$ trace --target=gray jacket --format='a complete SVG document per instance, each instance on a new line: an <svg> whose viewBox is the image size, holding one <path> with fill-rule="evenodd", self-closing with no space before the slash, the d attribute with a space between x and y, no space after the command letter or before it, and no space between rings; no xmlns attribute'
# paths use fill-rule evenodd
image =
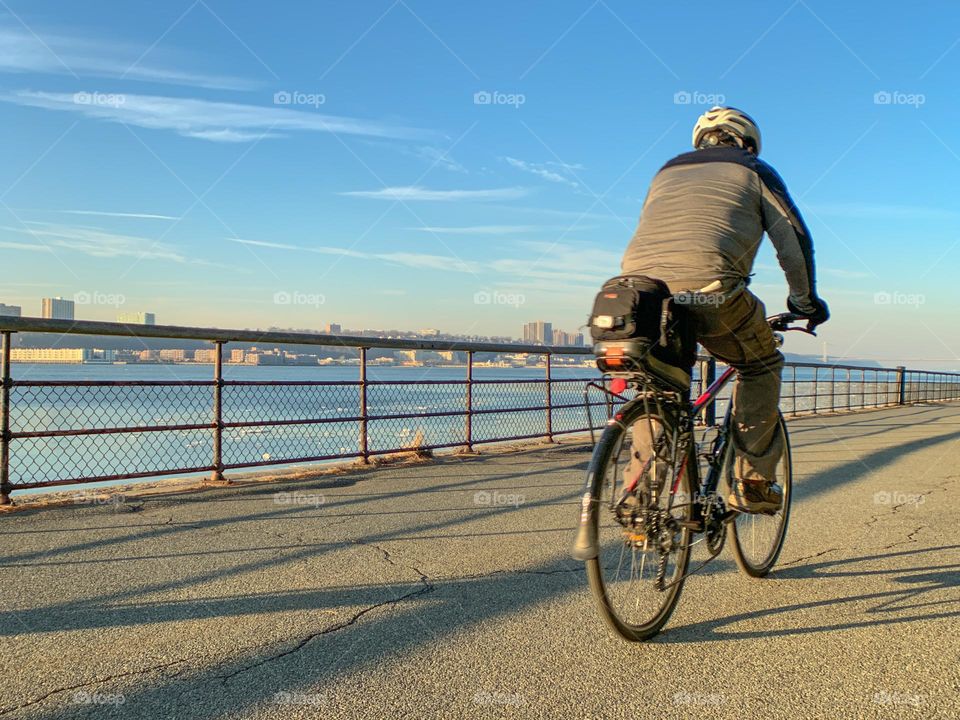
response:
<svg viewBox="0 0 960 720"><path fill-rule="evenodd" d="M816 296L813 248L809 232L780 177L772 167L748 151L735 147L716 147L685 153L668 162L655 176L645 200L637 229L624 254L622 268L623 273L641 273L662 279L675 291L700 289L719 279L728 289L749 277L764 231L771 237L790 289L790 300L800 312L813 311Z"/></svg>

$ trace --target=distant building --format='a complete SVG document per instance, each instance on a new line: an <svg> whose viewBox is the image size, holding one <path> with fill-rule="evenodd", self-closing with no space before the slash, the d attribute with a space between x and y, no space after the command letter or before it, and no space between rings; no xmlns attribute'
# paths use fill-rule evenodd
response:
<svg viewBox="0 0 960 720"><path fill-rule="evenodd" d="M159 355L158 351L154 350L144 350L139 353L139 360L142 362L155 362L159 359Z"/></svg>
<svg viewBox="0 0 960 720"><path fill-rule="evenodd" d="M339 334L342 332L342 328L340 324L334 323L327 323L325 330L326 334L332 334L330 335Z"/></svg>
<svg viewBox="0 0 960 720"><path fill-rule="evenodd" d="M18 362L73 364L82 363L92 358L92 350L77 348L12 348L11 353L11 362Z"/></svg>
<svg viewBox="0 0 960 720"><path fill-rule="evenodd" d="M524 324L524 335L523 333L524 342L533 344L546 345L552 345L554 342L552 323L543 321L536 321Z"/></svg>
<svg viewBox="0 0 960 720"><path fill-rule="evenodd" d="M256 348L252 348L245 356L245 363L257 365L281 365L285 364L285 359L283 354L277 349L270 351L261 351Z"/></svg>
<svg viewBox="0 0 960 720"><path fill-rule="evenodd" d="M48 319L75 320L75 302L58 297L53 298L42 298L42 312L41 317Z"/></svg>
<svg viewBox="0 0 960 720"><path fill-rule="evenodd" d="M0 316L13 317L22 317L22 309L20 306L8 305L0 303Z"/></svg>
<svg viewBox="0 0 960 720"><path fill-rule="evenodd" d="M155 314L147 312L126 312L118 314L117 319L118 323L146 325L155 325L156 323Z"/></svg>
<svg viewBox="0 0 960 720"><path fill-rule="evenodd" d="M244 363L245 361L246 351L243 349L232 349L230 355L229 362L234 363Z"/></svg>
<svg viewBox="0 0 960 720"><path fill-rule="evenodd" d="M198 349L194 351L193 358L194 362L203 363L215 363L217 352L215 348L210 349Z"/></svg>
<svg viewBox="0 0 960 720"><path fill-rule="evenodd" d="M584 335L581 333L568 333L557 329L553 334L553 344L558 346L581 347L584 345Z"/></svg>
<svg viewBox="0 0 960 720"><path fill-rule="evenodd" d="M429 337L435 337L440 335L440 331L436 329L429 328L425 328L417 331L420 336Z"/></svg>
<svg viewBox="0 0 960 720"><path fill-rule="evenodd" d="M161 349L159 352L159 358L161 361L178 362L184 362L186 358L186 352L181 349Z"/></svg>

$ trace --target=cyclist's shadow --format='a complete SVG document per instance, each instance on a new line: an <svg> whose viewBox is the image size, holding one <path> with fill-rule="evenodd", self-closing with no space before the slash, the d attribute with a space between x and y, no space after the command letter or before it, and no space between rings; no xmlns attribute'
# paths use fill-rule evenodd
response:
<svg viewBox="0 0 960 720"><path fill-rule="evenodd" d="M905 587L855 595L844 594L825 599L762 610L752 609L746 612L683 626L670 627L653 642L669 643L741 640L832 631L960 616L960 593L950 593L950 589L960 587L960 563L914 567L881 567L892 560L933 553L935 557L960 549L960 545L943 546L837 560L831 560L772 571L771 580L825 580L847 578L882 578ZM776 628L756 627L762 618L821 609L830 617L830 609L876 600L874 605L861 612L869 617L852 621L848 613L841 610L835 614L845 620L824 624L800 624L795 627L783 627L781 621ZM744 629L733 628L739 623L744 623ZM850 567L867 564L866 568Z"/></svg>

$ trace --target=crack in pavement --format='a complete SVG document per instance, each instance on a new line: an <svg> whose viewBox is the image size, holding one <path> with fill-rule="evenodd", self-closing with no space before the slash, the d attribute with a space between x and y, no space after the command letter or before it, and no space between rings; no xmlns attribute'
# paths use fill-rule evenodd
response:
<svg viewBox="0 0 960 720"><path fill-rule="evenodd" d="M808 560L815 559L831 552L835 552L840 550L840 548L830 548L811 555L801 557L786 563L778 563L777 567L781 568L796 564Z"/></svg>
<svg viewBox="0 0 960 720"><path fill-rule="evenodd" d="M126 672L86 681L81 683L51 690L43 695L11 708L0 708L0 716L35 705L56 694L117 680L122 678L146 674L152 672L159 671L172 666L211 656L197 656L180 659L138 670Z"/></svg>
<svg viewBox="0 0 960 720"><path fill-rule="evenodd" d="M393 561L391 554L385 549L375 544L354 540L354 544L375 549L383 555L383 559L390 565L407 569L414 571L419 576L417 581L422 587L404 594L366 607L358 611L346 620L319 631L310 633L296 642L292 647L256 661L234 671L217 677L223 686L227 685L231 679L249 671L284 658L300 651L316 638L331 634L354 625L364 616L380 608L396 605L406 600L422 596L434 591L435 585L425 573L415 566L402 566ZM259 646L262 648L271 647L277 643Z"/></svg>
<svg viewBox="0 0 960 720"><path fill-rule="evenodd" d="M925 525L920 525L909 533L907 534L906 539L883 547L882 549L887 550L898 546L920 542L916 539L916 535L923 529L929 527Z"/></svg>

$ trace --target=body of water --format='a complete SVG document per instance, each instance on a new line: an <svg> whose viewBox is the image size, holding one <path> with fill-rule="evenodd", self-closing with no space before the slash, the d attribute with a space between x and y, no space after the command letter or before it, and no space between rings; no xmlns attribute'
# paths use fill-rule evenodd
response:
<svg viewBox="0 0 960 720"><path fill-rule="evenodd" d="M239 424L287 420L286 425L227 427L223 433L223 460L226 466L358 453L360 397L359 366L255 366L224 364L223 379L242 383L287 382L283 385L226 385L222 391L223 422ZM14 387L11 393L11 428L14 432L212 424L213 385L130 385L58 386ZM150 432L15 439L11 442L11 480L14 484L208 466L212 463L213 430L209 428ZM410 447L418 437L424 445L465 444L466 369L462 367L397 367L369 365L367 372L368 449L373 452ZM474 368L472 438L477 441L546 434L546 388L544 368ZM786 368L781 405L785 412L865 407L897 401L896 374L868 370L832 373L826 368ZM70 365L14 364L12 370L15 381L212 381L213 365L188 364ZM587 413L582 403L584 383L599 376L591 368L555 366L552 371L553 430L557 433L588 428ZM730 396L730 386L722 393L717 416L722 416ZM594 425L603 420L603 408L595 408ZM395 417L433 413L428 417ZM323 419L321 423L290 422ZM325 385L296 384L319 381Z"/></svg>

